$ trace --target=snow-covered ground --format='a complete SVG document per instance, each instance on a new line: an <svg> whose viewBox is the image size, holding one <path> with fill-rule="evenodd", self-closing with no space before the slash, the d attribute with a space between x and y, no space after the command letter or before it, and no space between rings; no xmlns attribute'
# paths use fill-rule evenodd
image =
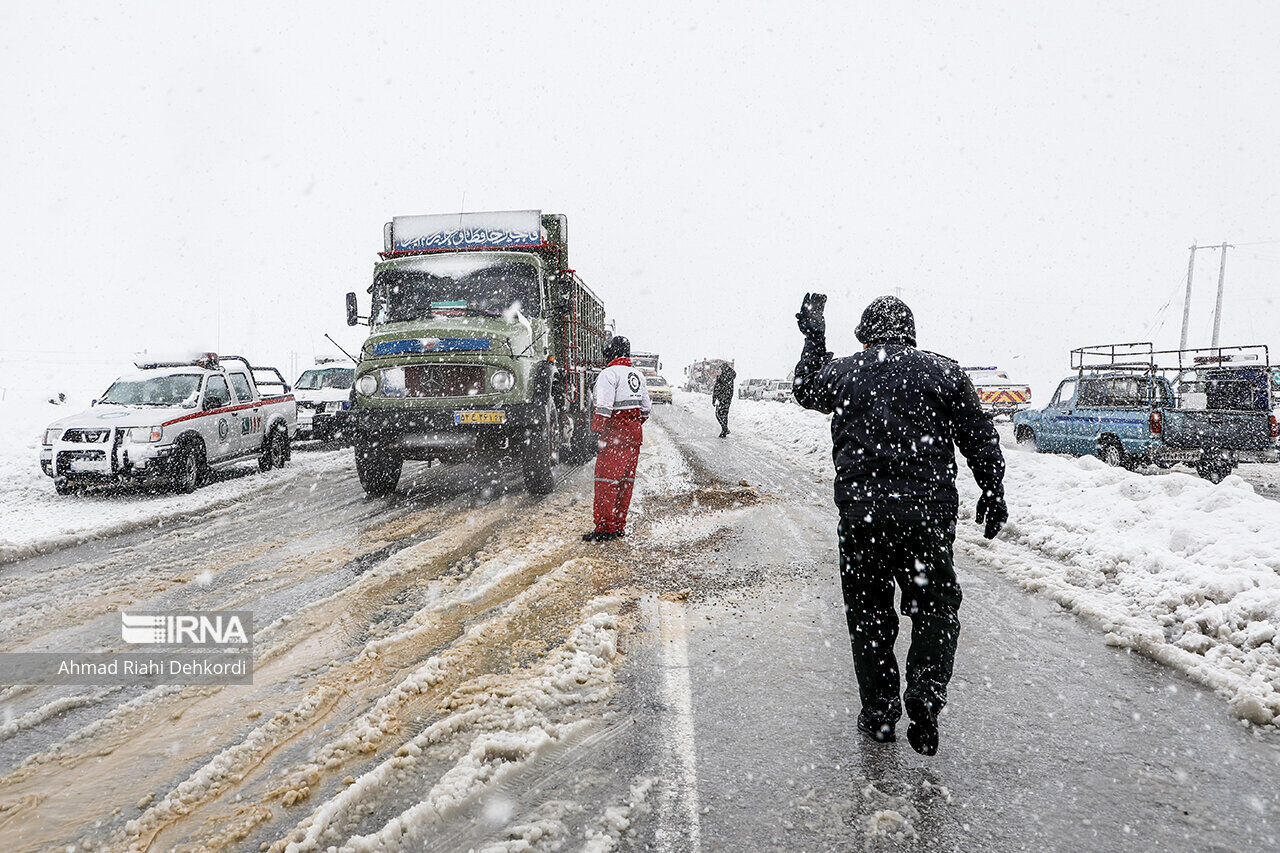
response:
<svg viewBox="0 0 1280 853"><path fill-rule="evenodd" d="M1219 691L1237 716L1258 724L1280 724L1280 503L1260 496L1251 484L1235 474L1216 486L1190 473L1174 471L1157 476L1108 467L1096 459L1030 453L1006 442L1006 493L1011 519L996 541L983 540L979 525L965 522L977 498L977 487L965 470L958 479L962 505L956 552L1056 601L1101 627L1109 643L1133 648ZM793 405L735 399L731 412L732 438L808 468L829 483L833 474L828 418ZM714 415L707 396L677 392L675 405L692 412L714 429Z"/></svg>
<svg viewBox="0 0 1280 853"><path fill-rule="evenodd" d="M149 493L137 488L111 492L95 491L79 496L56 496L51 479L41 471L39 456L41 437L49 423L87 407L92 397L87 393L67 393L65 403L55 404L49 401L57 392L24 391L10 386L0 401L0 563L85 540L169 521L233 504L256 491L281 484L307 472L353 464L349 452L294 454L288 468L260 475L252 461L244 466L252 475L223 479L187 495Z"/></svg>

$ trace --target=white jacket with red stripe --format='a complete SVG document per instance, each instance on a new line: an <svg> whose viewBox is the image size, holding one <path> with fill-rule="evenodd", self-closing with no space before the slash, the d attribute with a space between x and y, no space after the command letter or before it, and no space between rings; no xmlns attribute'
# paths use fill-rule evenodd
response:
<svg viewBox="0 0 1280 853"><path fill-rule="evenodd" d="M595 386L595 405L592 429L598 432L603 429L606 418L625 412L630 416L648 417L652 406L645 379L641 373L632 367L629 359L615 359L599 374Z"/></svg>

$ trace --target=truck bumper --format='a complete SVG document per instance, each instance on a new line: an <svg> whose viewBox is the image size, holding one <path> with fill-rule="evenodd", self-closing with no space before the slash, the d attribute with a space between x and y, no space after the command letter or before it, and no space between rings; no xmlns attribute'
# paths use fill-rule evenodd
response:
<svg viewBox="0 0 1280 853"><path fill-rule="evenodd" d="M539 426L543 420L544 406L535 402L490 408L410 409L397 410L357 409L347 412L344 425L354 429L356 442L374 445L408 459L420 460L498 451L508 448L513 441L522 440L527 430ZM503 423L485 424L459 424L456 415L466 411L502 412Z"/></svg>
<svg viewBox="0 0 1280 853"><path fill-rule="evenodd" d="M52 446L41 447L41 468L46 475L60 482L105 483L147 479L167 474L173 447L167 446L120 444L114 442L90 445L59 442Z"/></svg>
<svg viewBox="0 0 1280 853"><path fill-rule="evenodd" d="M1235 464L1244 463L1260 463L1267 464L1280 462L1280 452L1275 447L1257 450L1225 450L1190 448L1174 448L1163 446L1150 449L1148 455L1149 461L1156 463L1183 463L1195 465L1204 453L1223 454Z"/></svg>

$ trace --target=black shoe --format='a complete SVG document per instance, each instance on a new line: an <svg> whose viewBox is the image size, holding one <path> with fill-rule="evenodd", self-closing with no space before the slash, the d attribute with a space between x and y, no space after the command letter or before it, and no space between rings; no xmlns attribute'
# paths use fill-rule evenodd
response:
<svg viewBox="0 0 1280 853"><path fill-rule="evenodd" d="M904 704L910 720L907 733L909 743L916 752L928 756L936 754L939 741L936 713L928 702L918 697L904 698Z"/></svg>
<svg viewBox="0 0 1280 853"><path fill-rule="evenodd" d="M607 534L594 530L587 533L582 536L582 540L587 542L598 541Z"/></svg>
<svg viewBox="0 0 1280 853"><path fill-rule="evenodd" d="M725 438L729 435L728 431L723 431L719 436L721 439Z"/></svg>
<svg viewBox="0 0 1280 853"><path fill-rule="evenodd" d="M858 730L872 739L881 743L888 743L896 741L893 722L881 721L865 716L860 713L857 722Z"/></svg>
<svg viewBox="0 0 1280 853"><path fill-rule="evenodd" d="M598 534L597 541L610 541L623 538L626 534L622 532L607 532Z"/></svg>

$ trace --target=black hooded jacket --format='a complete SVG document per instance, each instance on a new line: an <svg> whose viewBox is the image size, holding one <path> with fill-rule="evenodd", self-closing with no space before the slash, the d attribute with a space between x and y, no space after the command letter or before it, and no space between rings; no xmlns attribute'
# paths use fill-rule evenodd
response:
<svg viewBox="0 0 1280 853"><path fill-rule="evenodd" d="M732 402L734 393L734 381L736 377L736 373L732 367L726 366L719 373L714 383L712 393L712 402L714 406L728 408Z"/></svg>
<svg viewBox="0 0 1280 853"><path fill-rule="evenodd" d="M835 470L835 500L844 516L954 517L958 509L955 446L960 448L980 488L1003 497L1004 461L995 427L981 408L974 386L956 362L914 347L914 322L908 329L875 329L873 346L855 355L834 360L821 338L808 338L795 374L794 397L801 406L833 415L831 426Z"/></svg>

